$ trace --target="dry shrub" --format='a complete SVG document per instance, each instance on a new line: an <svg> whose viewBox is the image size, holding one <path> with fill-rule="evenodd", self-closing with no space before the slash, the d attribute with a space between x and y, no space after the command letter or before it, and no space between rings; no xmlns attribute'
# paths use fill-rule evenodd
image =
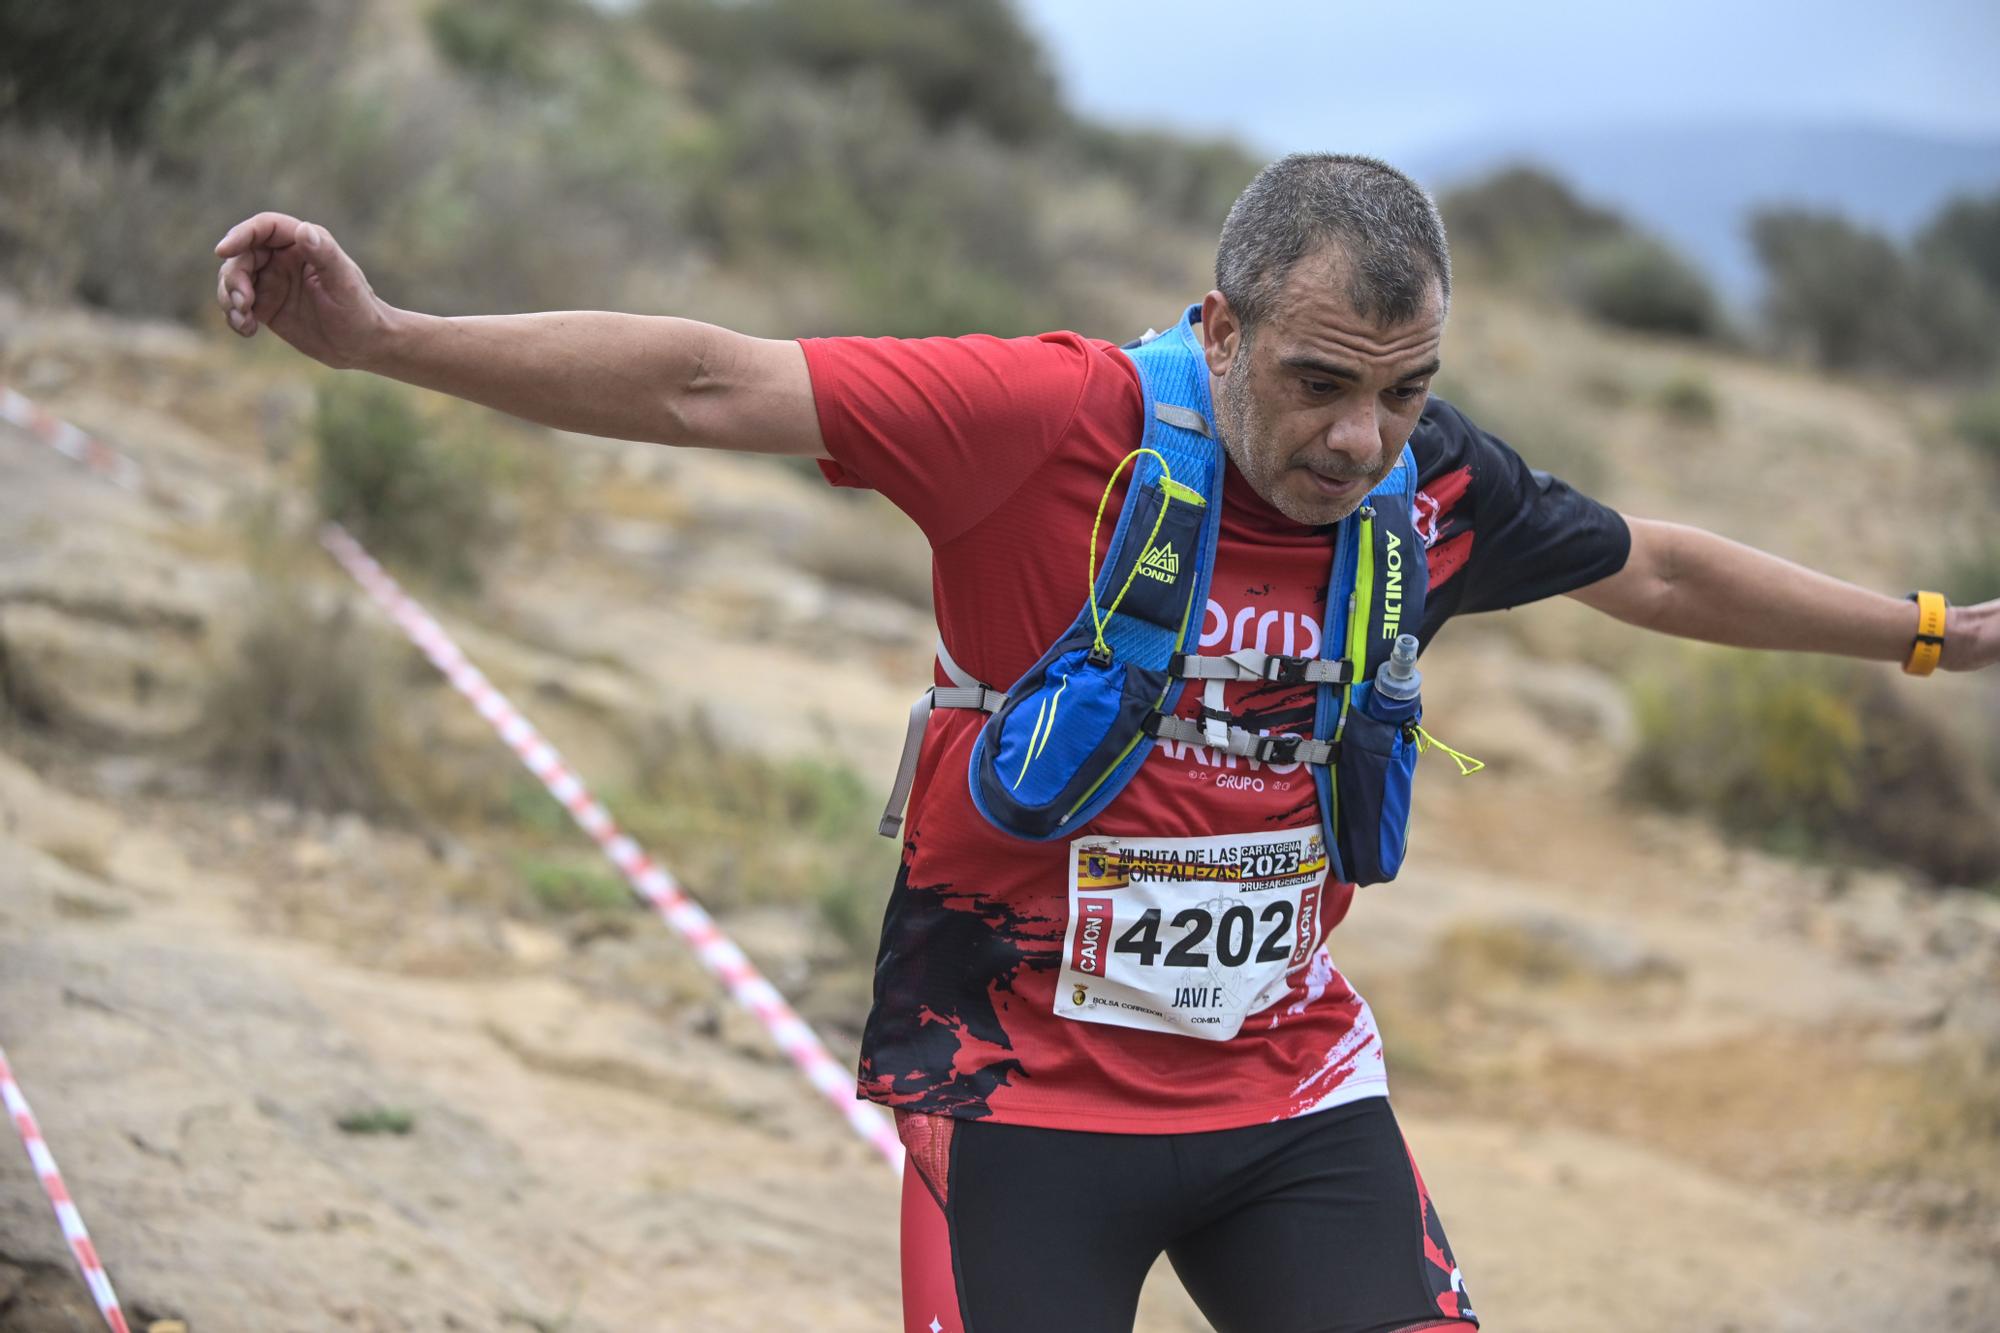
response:
<svg viewBox="0 0 2000 1333"><path fill-rule="evenodd" d="M1784 851L1819 856L1861 856L1909 866L1944 884L2000 884L2000 795L1956 738L1909 705L1892 676L1854 664L1804 656L1688 651L1635 692L1641 737L1628 766L1625 783L1631 794L1670 809L1705 815L1731 833Z"/></svg>
<svg viewBox="0 0 2000 1333"><path fill-rule="evenodd" d="M1953 247L1911 248L1836 213L1793 207L1760 210L1750 219L1750 235L1767 278L1767 319L1781 345L1803 349L1821 366L1831 370L1885 370L1933 378L1990 371L2000 356L2000 293L1986 288L1974 266Z"/></svg>
<svg viewBox="0 0 2000 1333"><path fill-rule="evenodd" d="M215 262L205 246L190 241L207 226L199 202L162 176L152 160L102 142L83 142L59 130L0 130L0 179L8 183L0 195L0 281L36 302L75 300L125 314L191 315L211 288Z"/></svg>
<svg viewBox="0 0 2000 1333"><path fill-rule="evenodd" d="M728 744L698 718L689 724L656 724L636 740L637 778L631 789L607 800L623 825L685 878L705 904L721 909L762 904L814 905L853 949L867 947L897 865L897 846L876 834L879 793L846 768L813 758L773 759Z"/></svg>
<svg viewBox="0 0 2000 1333"><path fill-rule="evenodd" d="M627 783L599 785L598 795L620 826L673 873L706 908L723 913L754 907L794 907L814 912L853 959L871 949L897 865L897 845L876 835L879 793L846 768L809 758L775 759L726 742L698 717L689 722L620 720L629 733L634 776ZM434 738L398 751L396 789L412 793L411 806L426 820L456 823L505 845L504 863L514 884L511 901L540 913L589 913L621 907L629 892L592 855L568 813L531 777L498 754L439 744Z"/></svg>
<svg viewBox="0 0 2000 1333"><path fill-rule="evenodd" d="M467 447L452 447L433 438L433 427L419 414L414 396L394 384L371 377L339 376L321 383L315 419L317 496L322 516L346 526L365 546L400 570L415 570L455 589L477 588L482 559L492 551L500 535L490 456Z"/></svg>
<svg viewBox="0 0 2000 1333"><path fill-rule="evenodd" d="M1721 417L1721 402L1710 380L1694 369L1683 369L1676 372L1659 387L1655 400L1660 411L1670 420L1681 425L1704 428L1715 426Z"/></svg>
<svg viewBox="0 0 2000 1333"><path fill-rule="evenodd" d="M2000 381L1981 391L1968 395L1962 400L1954 414L1953 427L1956 434L1986 458L2000 466Z"/></svg>
<svg viewBox="0 0 2000 1333"><path fill-rule="evenodd" d="M379 750L383 728L377 705L387 677L378 652L347 599L328 597L295 573L264 574L256 583L234 652L217 676L205 708L206 759L218 772L264 796L280 798L303 807L381 813L389 804Z"/></svg>
<svg viewBox="0 0 2000 1333"><path fill-rule="evenodd" d="M716 308L715 317L783 332L1006 333L1126 324L1134 306L1196 278L1222 207L1253 164L1227 144L1192 145L1090 127L1041 94L1043 57L1001 0L945 12L899 0L740 4L662 2L635 13L568 0L455 1L425 7L435 55L399 49L392 63L420 74L384 83L380 28L348 5L303 4L312 38L272 44L267 62L211 52L177 63L146 103L134 137L107 148L71 126L0 128L0 280L47 300L81 299L133 312L201 318L213 286L212 240L250 211L274 207L327 225L362 263L385 300L438 313L699 304L702 271L716 259L771 291L769 312Z"/></svg>
<svg viewBox="0 0 2000 1333"><path fill-rule="evenodd" d="M1603 322L1644 332L1698 338L1713 337L1721 328L1720 308L1702 275L1689 263L1652 236L1626 235L1589 247L1574 259L1566 280L1579 307Z"/></svg>

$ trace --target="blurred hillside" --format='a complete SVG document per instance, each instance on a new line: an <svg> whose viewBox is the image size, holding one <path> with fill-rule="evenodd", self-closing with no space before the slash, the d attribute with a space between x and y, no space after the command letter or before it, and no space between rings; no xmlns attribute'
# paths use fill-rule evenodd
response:
<svg viewBox="0 0 2000 1333"><path fill-rule="evenodd" d="M847 1058L854 1053L894 851L872 824L931 645L929 559L919 534L875 496L833 492L792 464L553 434L231 339L210 315L214 238L255 208L281 207L334 228L390 301L444 313L587 306L700 315L759 333L1018 331L1063 325L1122 338L1203 292L1220 214L1256 165L1230 146L1103 130L1065 111L1039 56L998 0L658 0L615 14L566 0L169 4L6 9L0 53L0 379L133 455L149 483L128 496L3 426L0 435L0 1027L128 1302L202 1332L270 1328L273 1308L309 1328L768 1328L774 1310L821 1329L877 1329L894 1300L894 1187L426 665L363 604L308 539L321 515L356 529ZM1426 661L1431 720L1489 772L1419 781L1421 855L1400 884L1365 894L1334 949L1383 1022L1402 1114L1487 1316L1522 1328L1993 1327L2000 1248L2000 682L1681 649L1563 602L1454 625ZM1941 586L1961 601L2000 594L2000 409L1977 367L1919 383L1872 341L1850 362L1737 327L1668 244L1547 177L1501 175L1448 199L1461 268L1443 391L1542 465L1628 511L1701 524L1875 587ZM0 1327L62 1329L78 1294L25 1165L0 1149ZM1145 1305L1146 1333L1204 1327L1163 1272ZM1935 228L1960 259L1985 231L1975 200ZM1922 258L1891 245L1896 283Z"/></svg>
<svg viewBox="0 0 2000 1333"><path fill-rule="evenodd" d="M13 187L0 229L0 273L33 299L75 299L123 313L192 317L212 283L202 237L274 200L330 226L360 255L387 300L443 313L596 306L709 315L754 332L998 332L1144 321L1157 293L1200 271L1213 224L1255 165L1231 148L1108 131L1069 118L1002 0L942 8L884 0L657 1L616 16L575 0L307 6L233 0L224 23L192 0L175 0L140 20L122 5L91 6L149 62L136 78L113 68L123 99L50 83L50 61L89 17L70 7L51 38L7 44L14 104L0 162Z"/></svg>
<svg viewBox="0 0 2000 1333"><path fill-rule="evenodd" d="M1518 133L1447 144L1418 155L1405 165L1422 180L1449 191L1516 163L1529 162L1574 184L1579 191L1637 218L1688 254L1733 305L1754 308L1764 277L1746 225L1751 213L1778 206L1834 213L1900 241L1908 241L1954 196L1990 193L2000 185L2000 141L1959 139L1888 129L1787 124L1769 120L1547 127L1533 134Z"/></svg>

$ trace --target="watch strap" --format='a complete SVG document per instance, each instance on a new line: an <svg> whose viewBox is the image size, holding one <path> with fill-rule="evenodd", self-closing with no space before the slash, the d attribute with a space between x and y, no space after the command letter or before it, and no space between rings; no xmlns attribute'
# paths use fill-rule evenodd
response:
<svg viewBox="0 0 2000 1333"><path fill-rule="evenodd" d="M1945 598L1936 592L1920 591L1909 594L1908 599L1916 603L1919 611L1919 621L1908 658L1903 667L1904 673L1916 676L1927 676L1933 673L1940 662L1943 650L1947 605Z"/></svg>

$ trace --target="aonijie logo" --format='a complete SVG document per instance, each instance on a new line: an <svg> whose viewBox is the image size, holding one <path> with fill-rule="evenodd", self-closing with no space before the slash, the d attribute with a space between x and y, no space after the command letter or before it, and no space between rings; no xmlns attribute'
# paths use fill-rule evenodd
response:
<svg viewBox="0 0 2000 1333"><path fill-rule="evenodd" d="M1401 540L1394 531L1388 531L1384 563L1383 599L1384 609L1382 638L1393 640L1401 633L1403 600L1404 565Z"/></svg>
<svg viewBox="0 0 2000 1333"><path fill-rule="evenodd" d="M1180 561L1177 551L1170 545L1163 544L1148 551L1141 563L1139 573L1144 576L1166 584L1171 585L1177 580L1180 569Z"/></svg>

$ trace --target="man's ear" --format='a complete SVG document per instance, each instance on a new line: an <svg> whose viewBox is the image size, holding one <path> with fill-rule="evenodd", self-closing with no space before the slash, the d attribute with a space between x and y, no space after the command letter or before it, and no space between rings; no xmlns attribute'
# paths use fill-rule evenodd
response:
<svg viewBox="0 0 2000 1333"><path fill-rule="evenodd" d="M1218 290L1211 290L1202 301L1201 318L1206 362L1211 375L1221 379L1227 375L1241 353L1242 345L1242 326L1226 297Z"/></svg>

